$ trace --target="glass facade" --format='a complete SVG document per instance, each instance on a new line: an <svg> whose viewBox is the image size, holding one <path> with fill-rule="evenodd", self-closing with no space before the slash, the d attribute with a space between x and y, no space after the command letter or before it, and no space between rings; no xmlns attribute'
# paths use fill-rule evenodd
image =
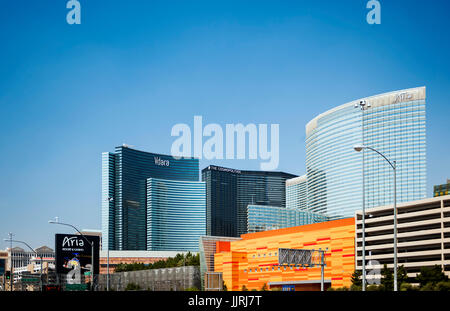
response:
<svg viewBox="0 0 450 311"><path fill-rule="evenodd" d="M426 197L426 126L425 103L425 87L421 87L382 94L362 99L370 105L363 110L359 108L360 99L337 107L318 116L306 125L306 156L308 195L308 207L310 211L326 213L333 218L353 217L355 212L362 208L362 164L364 159L365 206L368 208L393 204L393 170L384 159L370 149L359 153L354 150L354 146L361 143L377 150L397 164L397 203L421 199Z"/></svg>
<svg viewBox="0 0 450 311"><path fill-rule="evenodd" d="M172 180L199 181L199 159L189 158L176 159L171 156L146 152L132 149L124 145L117 147L114 153L106 152L102 154L102 223L103 249L118 250L147 250L147 244L147 178L158 178Z"/></svg>
<svg viewBox="0 0 450 311"><path fill-rule="evenodd" d="M297 176L291 174L280 172L250 171L244 171L214 166L209 166L202 171L202 180L206 182L207 235L218 236L225 236L238 237L242 234L247 233L247 208L248 204L267 205L286 207L286 188L285 184L286 180Z"/></svg>
<svg viewBox="0 0 450 311"><path fill-rule="evenodd" d="M251 233L299 226L309 224L328 221L328 217L321 214L309 212L305 210L293 209L272 206L252 205L248 205L247 211L248 223L248 233Z"/></svg>
<svg viewBox="0 0 450 311"><path fill-rule="evenodd" d="M292 179L286 180L286 207L290 209L296 209L307 210L307 175L302 176L298 177Z"/></svg>
<svg viewBox="0 0 450 311"><path fill-rule="evenodd" d="M448 178L446 184L436 185L433 188L433 195L434 197L448 195L450 191L450 181Z"/></svg>
<svg viewBox="0 0 450 311"><path fill-rule="evenodd" d="M180 181L149 178L147 181L147 250L159 251L164 250L173 250L198 251L199 241L200 236L206 235L206 191L204 182L198 182Z"/></svg>

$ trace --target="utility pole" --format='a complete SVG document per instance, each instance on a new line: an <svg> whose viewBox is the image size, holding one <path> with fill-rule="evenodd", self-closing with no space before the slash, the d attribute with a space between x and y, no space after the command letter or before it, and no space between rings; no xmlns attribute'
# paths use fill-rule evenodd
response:
<svg viewBox="0 0 450 311"><path fill-rule="evenodd" d="M9 234L10 246L10 291L14 290L13 289L13 266L12 249L12 241L13 233L10 232Z"/></svg>

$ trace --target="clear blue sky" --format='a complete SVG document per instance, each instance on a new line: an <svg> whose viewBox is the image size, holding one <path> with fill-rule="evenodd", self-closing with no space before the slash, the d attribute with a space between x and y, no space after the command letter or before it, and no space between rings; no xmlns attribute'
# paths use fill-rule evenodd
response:
<svg viewBox="0 0 450 311"><path fill-rule="evenodd" d="M434 184L443 183L450 174L449 115L450 66L449 1L405 1L381 0L382 14L381 25L367 25L365 0L323 1L231 1L118 1L82 0L82 25L66 24L66 1L0 0L0 172L0 238L5 238L10 231L35 246L46 244L53 247L53 233L71 231L46 223L55 216L84 228L101 228L101 152L114 150L114 146L127 143L146 151L169 153L174 138L170 136L171 127L177 123L192 124L194 115L202 115L205 123L280 123L280 170L301 175L305 170L305 124L318 114L338 105L363 97L404 88L427 86L428 195ZM216 164L243 169L259 169L259 161L212 161ZM201 160L201 168L211 163ZM7 247L1 239L0 248Z"/></svg>

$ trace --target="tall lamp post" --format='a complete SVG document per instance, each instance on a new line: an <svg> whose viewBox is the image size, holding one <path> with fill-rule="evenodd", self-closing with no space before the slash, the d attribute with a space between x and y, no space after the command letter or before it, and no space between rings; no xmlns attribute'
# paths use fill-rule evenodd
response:
<svg viewBox="0 0 450 311"><path fill-rule="evenodd" d="M107 240L108 238L107 249L107 291L109 291L110 286L110 282L109 265L109 251L110 247L109 242L109 231L108 234L106 237ZM114 198L112 197L108 197L107 199L109 202L110 203L114 201ZM103 236L102 237L103 239Z"/></svg>
<svg viewBox="0 0 450 311"><path fill-rule="evenodd" d="M53 220L49 220L49 223L52 224L56 224L68 226L72 228L77 231L80 235L91 247L91 290L93 290L94 280L94 242L89 241L86 237L86 236L81 233L76 227L70 224L59 222L58 218L56 217L54 221Z"/></svg>
<svg viewBox="0 0 450 311"><path fill-rule="evenodd" d="M353 147L355 151L359 152L365 149L367 149L371 150L375 152L384 158L389 164L392 167L394 175L394 230L394 291L398 291L397 282L397 228L397 218L396 195L396 161L392 161L392 162L383 154L375 149L374 148L362 145L357 145Z"/></svg>
<svg viewBox="0 0 450 311"><path fill-rule="evenodd" d="M365 174L364 171L365 167L364 151L362 154L362 291L366 291L366 266L365 253L366 255L365 248L365 177L364 179ZM363 145L364 143L364 111L371 107L371 104L365 100L360 100L358 104L357 102L354 107L361 109L362 130L361 128L362 140Z"/></svg>
<svg viewBox="0 0 450 311"><path fill-rule="evenodd" d="M42 290L42 275L43 263L42 254L39 256L35 249L34 249L29 245L26 242L17 240L12 240L11 238L9 239L4 239L5 242L9 242L12 244L13 242L17 243L21 243L27 246L36 256L36 257L40 257L40 283L39 281L40 287L41 292Z"/></svg>

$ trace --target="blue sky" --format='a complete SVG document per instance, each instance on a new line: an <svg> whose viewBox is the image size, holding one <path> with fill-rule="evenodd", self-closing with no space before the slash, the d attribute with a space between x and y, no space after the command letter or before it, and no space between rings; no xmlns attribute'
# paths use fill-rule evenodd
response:
<svg viewBox="0 0 450 311"><path fill-rule="evenodd" d="M81 25L67 25L65 0L32 1L0 0L0 171L0 237L5 238L10 230L33 246L53 245L53 233L71 231L46 223L55 216L84 228L101 228L101 152L114 150L114 146L126 143L147 151L169 153L174 138L170 136L172 126L178 123L193 124L193 115L202 115L204 123L255 123L280 124L280 170L302 175L305 170L305 124L318 114L354 99L400 89L421 86L427 86L427 132L428 192L431 197L433 184L443 183L450 176L449 109L450 69L449 53L450 45L448 17L450 6L448 1L381 1L381 25L366 24L366 0L325 1L187 1L121 1L79 0L82 6ZM210 163L242 169L259 169L259 161L200 161L201 169ZM7 247L1 240L0 248Z"/></svg>

